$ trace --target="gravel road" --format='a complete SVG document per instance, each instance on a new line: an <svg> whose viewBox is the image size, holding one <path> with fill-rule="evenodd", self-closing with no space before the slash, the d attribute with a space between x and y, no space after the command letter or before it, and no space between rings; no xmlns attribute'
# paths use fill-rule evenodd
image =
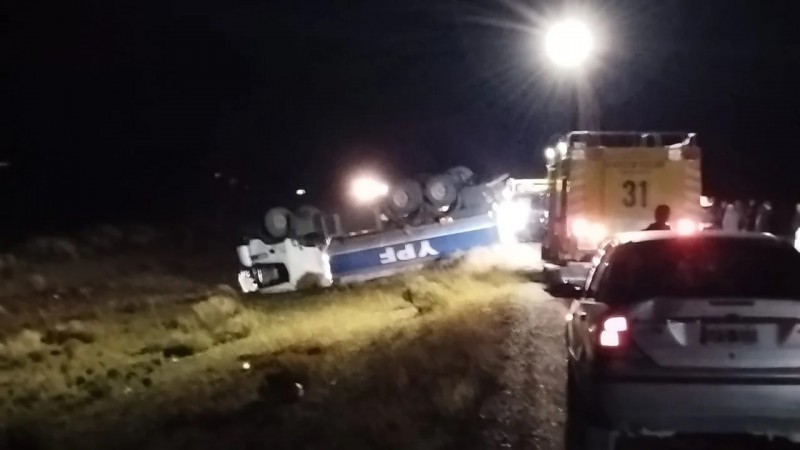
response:
<svg viewBox="0 0 800 450"><path fill-rule="evenodd" d="M542 449L561 449L565 411L565 382L566 378L565 355L563 342L564 306L543 291L541 285L532 283L525 286L521 292L519 305L514 316L508 318L509 333L501 351L508 362L499 380L503 389L486 401L480 413L486 427L484 434L487 448Z"/></svg>
<svg viewBox="0 0 800 450"><path fill-rule="evenodd" d="M546 293L540 284L530 283L519 292L519 306L507 320L510 331L501 349L508 362L499 380L503 388L484 402L480 412L483 424L484 449L514 449L563 450L563 428L565 421L566 354L564 348L564 316L567 310L565 304ZM798 450L800 446L784 440L769 441L765 438L743 435L726 437L712 436L689 436L665 439L654 438L624 439L618 443L618 450L684 450L793 449Z"/></svg>

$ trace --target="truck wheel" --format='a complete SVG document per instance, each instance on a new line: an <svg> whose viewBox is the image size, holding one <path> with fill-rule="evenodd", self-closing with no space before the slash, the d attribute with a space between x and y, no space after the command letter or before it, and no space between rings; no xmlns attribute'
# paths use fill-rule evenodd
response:
<svg viewBox="0 0 800 450"><path fill-rule="evenodd" d="M457 208L453 209L462 211L466 214L477 215L488 213L492 209L492 204L487 197L485 189L481 186L465 186L459 190L458 195Z"/></svg>
<svg viewBox="0 0 800 450"><path fill-rule="evenodd" d="M437 209L451 206L456 200L458 196L458 190L455 182L452 177L445 175L435 175L425 179L424 190L424 195L426 200Z"/></svg>
<svg viewBox="0 0 800 450"><path fill-rule="evenodd" d="M270 237L280 241L285 239L289 236L291 224L291 213L288 209L281 207L276 207L267 211L264 217L264 227L267 233Z"/></svg>
<svg viewBox="0 0 800 450"><path fill-rule="evenodd" d="M423 194L422 189L419 183L413 180L406 180L392 187L386 200L386 204L387 208L393 217L399 219L407 216L421 207L423 203Z"/></svg>
<svg viewBox="0 0 800 450"><path fill-rule="evenodd" d="M291 224L291 234L295 237L312 241L324 238L324 233L322 221L323 220L322 213L318 208L306 205L300 207L295 211L294 220Z"/></svg>
<svg viewBox="0 0 800 450"><path fill-rule="evenodd" d="M474 174L471 169L463 166L457 166L447 170L446 174L452 177L456 181L458 185L462 185L469 184L472 180L474 178Z"/></svg>

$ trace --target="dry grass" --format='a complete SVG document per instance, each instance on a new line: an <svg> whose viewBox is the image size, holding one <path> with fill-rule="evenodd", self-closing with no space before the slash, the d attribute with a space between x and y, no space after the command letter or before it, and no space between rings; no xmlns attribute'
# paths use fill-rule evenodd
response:
<svg viewBox="0 0 800 450"><path fill-rule="evenodd" d="M469 433L455 432L475 420L474 408L491 392L504 363L496 348L506 337L503 325L513 304L507 300L523 280L507 272L468 272L452 269L429 271L354 287L345 287L310 293L240 299L228 288L218 288L205 298L174 303L140 302L125 310L110 304L77 318L57 309L41 314L38 321L21 322L17 317L0 315L0 328L7 321L4 343L0 348L0 423L6 424L6 445L35 445L39 448L243 448L260 441L270 448L370 448L381 442L395 448L446 447L468 443Z"/></svg>

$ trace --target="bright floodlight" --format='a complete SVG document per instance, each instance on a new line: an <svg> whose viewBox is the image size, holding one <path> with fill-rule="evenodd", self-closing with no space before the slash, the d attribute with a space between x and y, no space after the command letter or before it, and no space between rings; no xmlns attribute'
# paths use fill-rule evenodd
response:
<svg viewBox="0 0 800 450"><path fill-rule="evenodd" d="M522 199L511 199L505 200L494 205L494 209L496 214L496 221L500 240L505 243L512 243L517 242L517 234L525 229L528 223L532 210L530 200Z"/></svg>
<svg viewBox="0 0 800 450"><path fill-rule="evenodd" d="M594 38L590 29L584 22L573 19L567 19L553 25L547 32L545 38L545 51L548 58L556 65L563 68L573 68L579 66L585 62L594 50L595 45Z"/></svg>
<svg viewBox="0 0 800 450"><path fill-rule="evenodd" d="M389 187L386 183L371 177L360 177L355 179L354 179L351 185L351 194L359 203L368 203L386 195L389 191Z"/></svg>

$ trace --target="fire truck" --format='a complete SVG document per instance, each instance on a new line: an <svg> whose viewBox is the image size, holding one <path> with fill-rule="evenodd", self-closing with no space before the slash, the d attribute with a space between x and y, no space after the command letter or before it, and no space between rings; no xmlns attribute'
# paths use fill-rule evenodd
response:
<svg viewBox="0 0 800 450"><path fill-rule="evenodd" d="M603 241L617 232L641 230L654 220L654 209L663 203L671 208L670 227L680 232L689 232L702 228L703 212L701 205L701 151L697 144L695 133L677 132L614 132L574 131L558 138L554 145L545 149L548 175L546 232L542 245L542 257L544 261L561 265L575 261L588 261Z"/></svg>

